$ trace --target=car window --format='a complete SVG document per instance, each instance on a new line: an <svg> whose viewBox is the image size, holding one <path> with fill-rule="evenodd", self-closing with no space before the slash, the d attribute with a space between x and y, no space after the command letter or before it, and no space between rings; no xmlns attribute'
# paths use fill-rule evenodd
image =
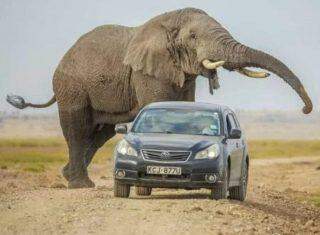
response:
<svg viewBox="0 0 320 235"><path fill-rule="evenodd" d="M160 133L181 134L200 135L219 136L221 132L220 121L220 116L218 112L201 110L173 109L174 108L166 109L158 108L160 109L152 109L146 110L138 116L137 120L136 120L132 129L132 132L141 133Z"/></svg>
<svg viewBox="0 0 320 235"><path fill-rule="evenodd" d="M227 126L227 130L229 134L231 130L233 128L237 128L237 125L235 120L232 114L228 114L226 118Z"/></svg>
<svg viewBox="0 0 320 235"><path fill-rule="evenodd" d="M233 113L231 114L233 118L237 128L240 128L240 125L238 120L235 114Z"/></svg>

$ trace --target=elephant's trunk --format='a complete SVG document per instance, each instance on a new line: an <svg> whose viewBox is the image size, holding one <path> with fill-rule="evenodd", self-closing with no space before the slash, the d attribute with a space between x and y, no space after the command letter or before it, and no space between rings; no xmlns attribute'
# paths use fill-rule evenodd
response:
<svg viewBox="0 0 320 235"><path fill-rule="evenodd" d="M256 67L264 69L274 73L280 77L292 87L301 98L305 105L303 109L303 113L307 114L311 112L313 108L312 102L298 77L283 63L274 57L266 53L245 46L239 43L232 38L228 38L227 43L227 62L224 67L232 70L240 68L249 67Z"/></svg>

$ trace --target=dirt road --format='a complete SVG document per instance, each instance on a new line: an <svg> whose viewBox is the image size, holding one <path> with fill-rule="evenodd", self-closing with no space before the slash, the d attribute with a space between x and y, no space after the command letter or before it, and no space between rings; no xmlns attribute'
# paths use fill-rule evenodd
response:
<svg viewBox="0 0 320 235"><path fill-rule="evenodd" d="M312 158L277 159L269 160L253 160L251 165L249 194L246 202L228 201L230 200L213 201L208 199L208 190L187 191L183 190L154 190L151 197L136 196L133 189L129 199L114 198L112 189L113 183L111 171L111 161L104 165L92 165L91 174L97 185L96 189L88 189L70 190L63 188L63 182L56 169L42 174L20 173L14 172L4 169L0 170L0 234L11 234L22 233L27 234L60 233L73 234L162 234L232 234L236 233L247 234L307 234L320 233L320 207L316 207L309 202L310 195L320 190L320 157Z"/></svg>

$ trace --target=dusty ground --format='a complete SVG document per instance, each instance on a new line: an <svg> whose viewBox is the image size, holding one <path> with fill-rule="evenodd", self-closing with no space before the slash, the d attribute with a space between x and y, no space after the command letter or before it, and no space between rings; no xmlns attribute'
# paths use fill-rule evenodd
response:
<svg viewBox="0 0 320 235"><path fill-rule="evenodd" d="M155 190L150 197L135 196L133 189L129 199L113 198L113 182L111 173L112 165L111 161L104 165L93 165L90 172L97 185L95 189L88 189L70 190L63 188L65 182L61 178L55 169L42 173L16 172L4 169L0 169L0 234L34 234L53 233L82 234L86 233L103 234L231 234L239 233L244 234L307 234L320 233L320 207L313 206L309 199L312 194L320 191L320 157L311 158L269 159L253 160L251 165L249 194L246 202L241 202L225 200L217 201L208 200L208 190L187 191L183 190Z"/></svg>

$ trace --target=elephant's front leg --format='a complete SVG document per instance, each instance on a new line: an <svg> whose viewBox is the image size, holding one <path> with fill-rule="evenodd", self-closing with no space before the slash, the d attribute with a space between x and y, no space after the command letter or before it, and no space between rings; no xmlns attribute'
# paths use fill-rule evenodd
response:
<svg viewBox="0 0 320 235"><path fill-rule="evenodd" d="M195 79L190 79L185 82L185 86L184 86L179 100L183 101L187 101L194 102L195 100L195 94L196 84Z"/></svg>

